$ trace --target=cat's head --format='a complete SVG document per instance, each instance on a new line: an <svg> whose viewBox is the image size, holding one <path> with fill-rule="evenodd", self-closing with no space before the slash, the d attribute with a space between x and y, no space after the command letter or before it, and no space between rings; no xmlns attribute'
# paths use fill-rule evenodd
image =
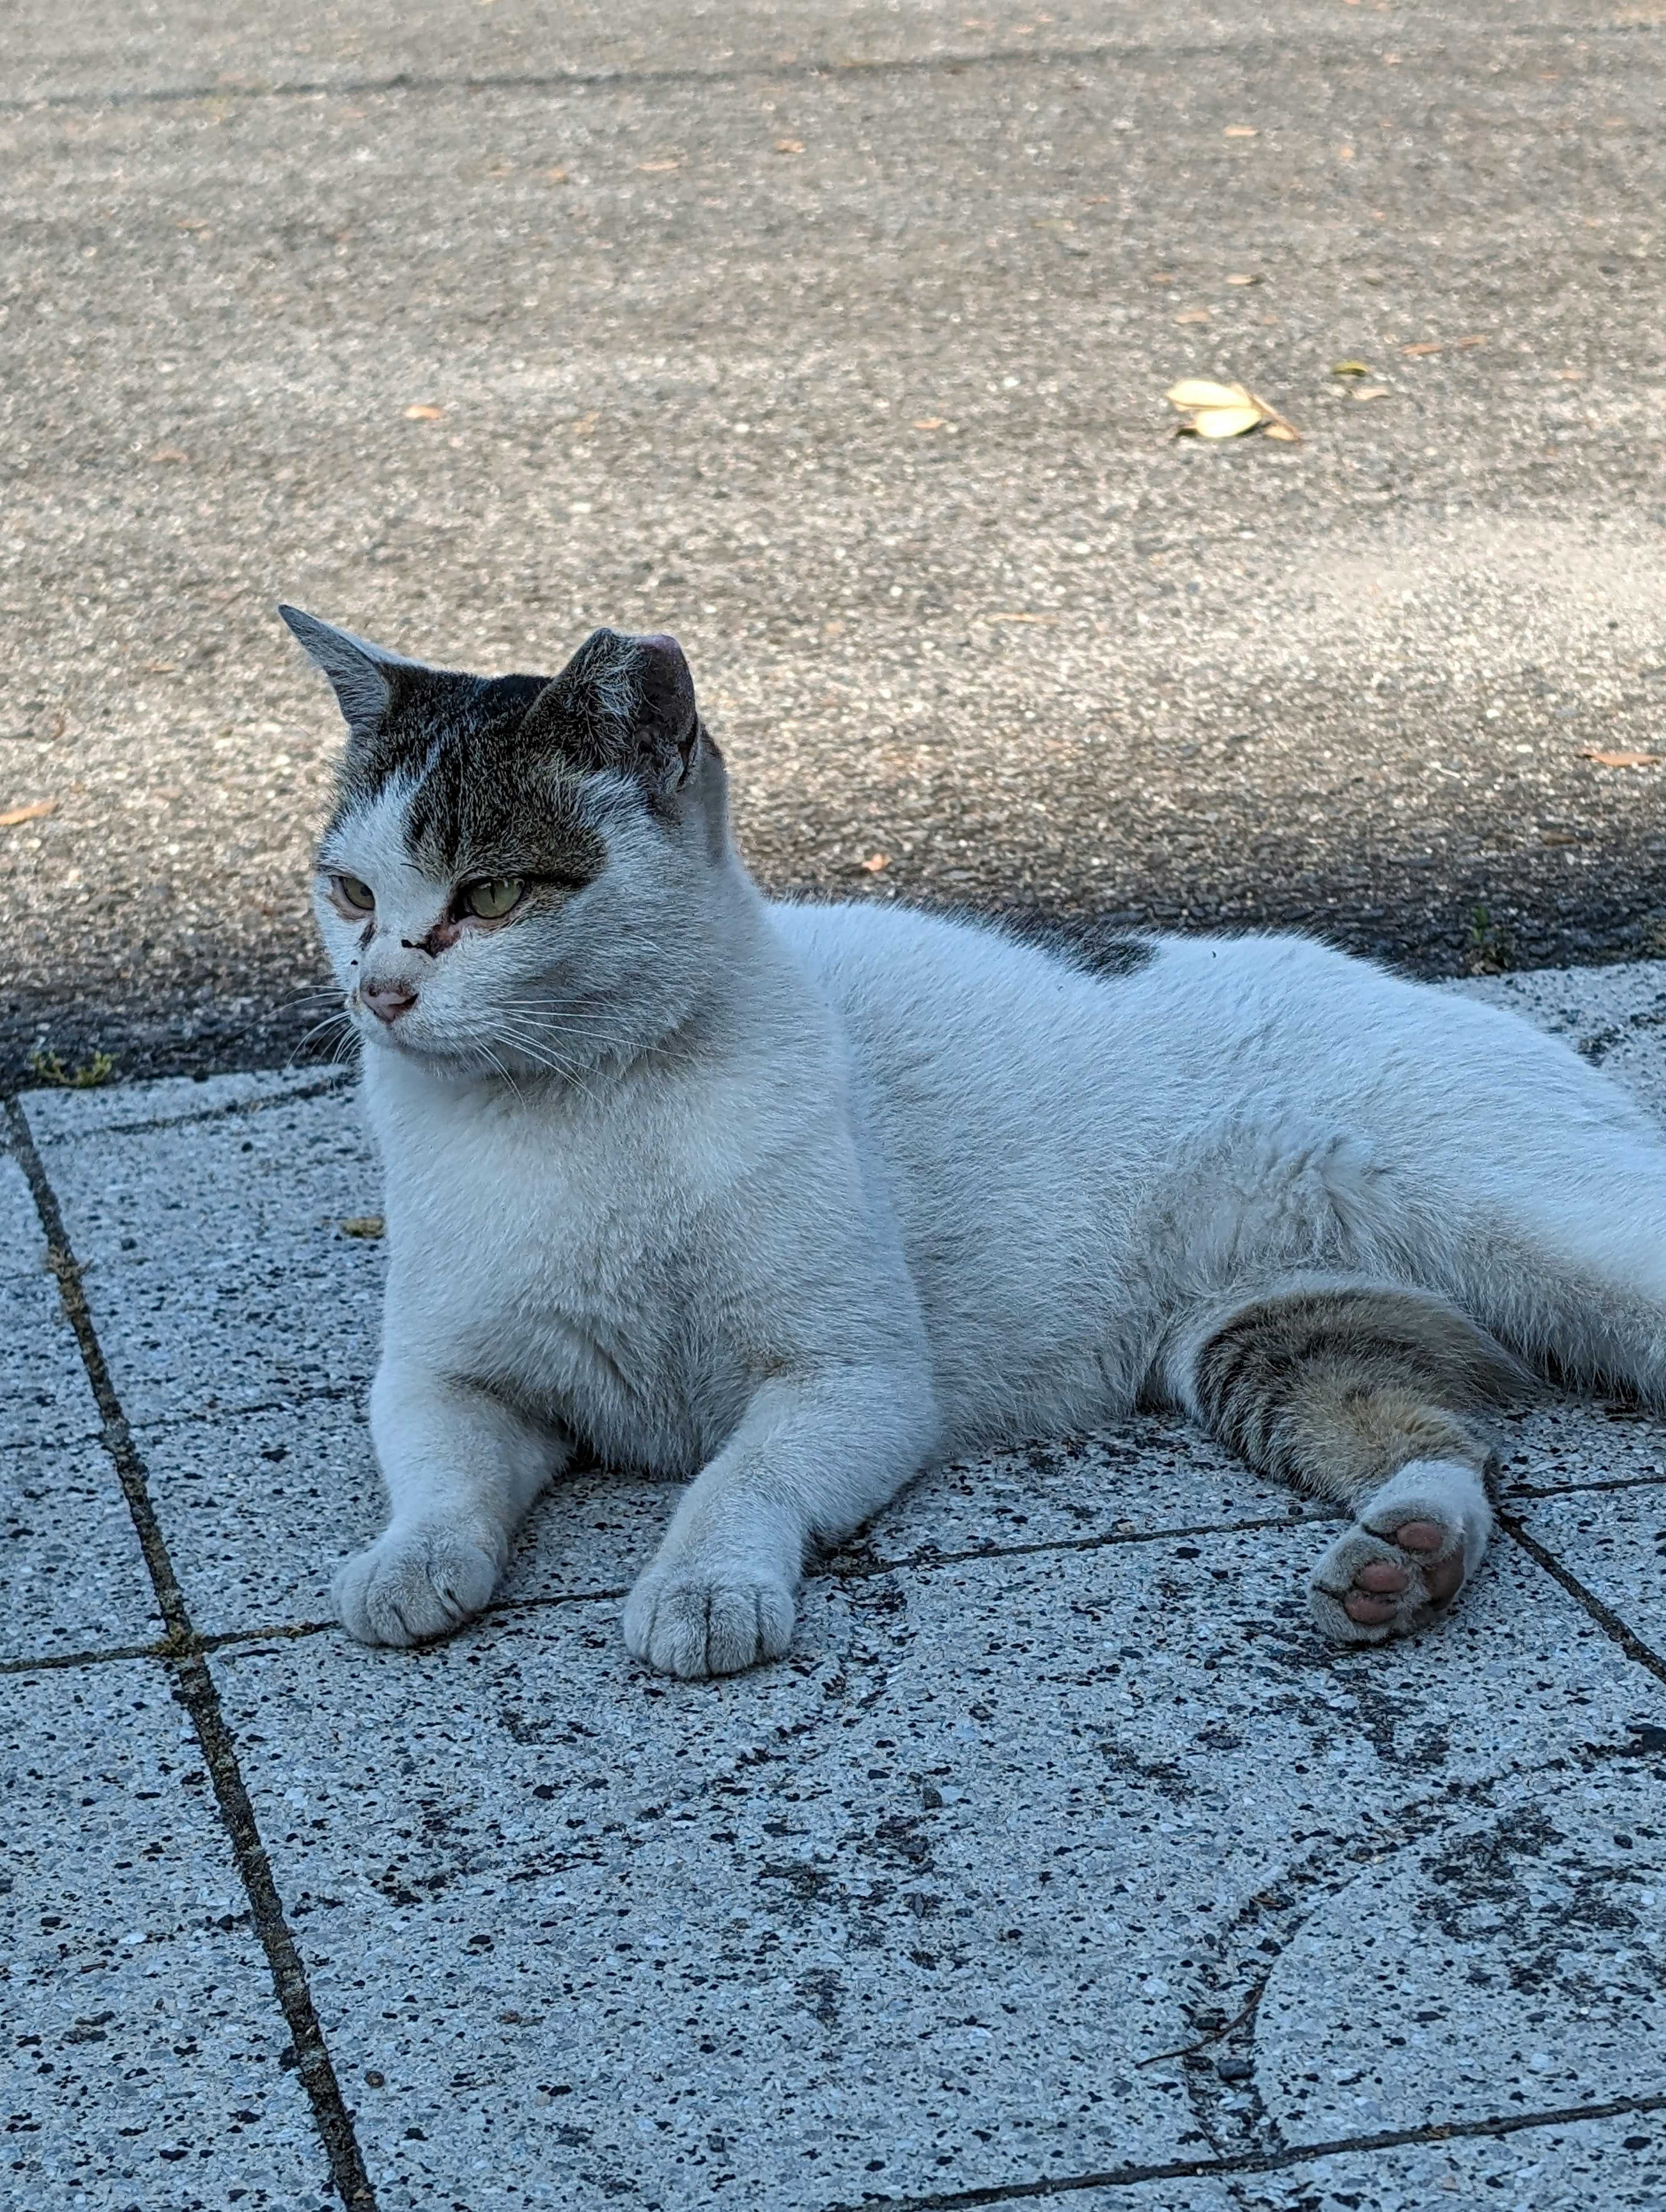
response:
<svg viewBox="0 0 1666 2212"><path fill-rule="evenodd" d="M287 606L279 611L313 662L329 677L349 727L336 807L319 844L314 898L323 938L350 1013L369 1045L447 1066L520 1077L541 1070L572 1076L639 1050L681 1025L708 988L738 870L728 840L722 763L701 720L685 658L672 639L595 630L558 676L479 677L425 666Z"/></svg>

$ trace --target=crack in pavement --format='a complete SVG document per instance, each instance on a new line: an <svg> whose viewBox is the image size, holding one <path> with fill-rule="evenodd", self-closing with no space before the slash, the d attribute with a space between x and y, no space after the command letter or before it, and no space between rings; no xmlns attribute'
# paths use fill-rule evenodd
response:
<svg viewBox="0 0 1666 2212"><path fill-rule="evenodd" d="M745 83L964 74L976 70L1077 68L1107 63L1168 63L1181 67L1207 59L1274 59L1293 50L1308 61L1328 58L1370 64L1379 57L1360 39L1289 36L1177 42L1104 41L1069 47L1014 48L911 56L818 58L728 66L721 62L659 69L629 65L455 75L399 71L386 76L277 82L216 82L125 90L106 88L15 95L0 100L0 112L23 113L66 107L114 108L175 104L371 97L396 92L429 96L496 91L545 93L564 89L624 89L656 86L727 86ZM1458 27L1426 40L1401 33L1395 44L1402 56L1444 54L1455 46L1559 40L1568 35L1566 24L1519 23L1464 33ZM1620 44L1653 27L1640 22L1581 26L1583 44Z"/></svg>

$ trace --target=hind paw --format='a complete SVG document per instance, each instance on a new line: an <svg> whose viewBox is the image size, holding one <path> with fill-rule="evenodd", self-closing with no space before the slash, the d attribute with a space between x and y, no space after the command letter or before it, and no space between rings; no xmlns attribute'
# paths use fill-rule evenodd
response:
<svg viewBox="0 0 1666 2212"><path fill-rule="evenodd" d="M1335 1641L1377 1644L1423 1629L1455 1597L1484 1553L1493 1519L1480 1475L1474 1468L1455 1462L1420 1462L1403 1468L1365 1504L1357 1522L1322 1558L1310 1583L1310 1602L1317 1626Z"/></svg>

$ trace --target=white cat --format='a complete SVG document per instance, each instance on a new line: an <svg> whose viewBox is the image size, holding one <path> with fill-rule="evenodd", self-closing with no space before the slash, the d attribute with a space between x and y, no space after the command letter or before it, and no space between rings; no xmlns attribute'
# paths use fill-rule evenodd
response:
<svg viewBox="0 0 1666 2212"><path fill-rule="evenodd" d="M1490 1537L1489 1443L1476 1412L1528 1382L1523 1359L1666 1397L1666 1140L1616 1085L1529 1024L1289 936L1148 940L1119 975L1096 975L1000 933L888 907L766 903L730 842L724 769L674 642L595 632L560 677L486 679L423 668L287 608L286 620L334 685L350 727L338 804L319 853L318 915L364 1045L364 1099L386 1162L390 1275L371 1425L393 1510L387 1532L337 1577L340 1618L361 1638L402 1644L447 1633L487 1603L524 1514L582 1438L607 1462L693 1477L623 1618L629 1650L654 1667L688 1677L736 1669L787 1650L806 1549L842 1538L930 1462L1114 1420L1143 1397L1179 1404L1256 1465L1351 1506L1357 1518L1313 1574L1314 1615L1334 1638L1374 1643L1422 1626L1472 1573Z"/></svg>

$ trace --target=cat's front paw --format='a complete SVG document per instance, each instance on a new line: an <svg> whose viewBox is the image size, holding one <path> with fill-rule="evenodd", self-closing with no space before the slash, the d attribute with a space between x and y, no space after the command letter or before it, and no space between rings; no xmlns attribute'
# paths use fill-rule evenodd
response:
<svg viewBox="0 0 1666 2212"><path fill-rule="evenodd" d="M336 1574L331 1589L337 1617L353 1635L366 1643L405 1646L448 1635L484 1607L504 1565L504 1546L478 1523L432 1521L392 1527L375 1544L348 1560Z"/></svg>
<svg viewBox="0 0 1666 2212"><path fill-rule="evenodd" d="M626 1604L623 1624L625 1643L633 1656L660 1672L691 1680L734 1672L782 1655L790 1644L796 1609L788 1585L767 1572L730 1566L702 1569L696 1561L683 1565L650 1567L637 1582Z"/></svg>

